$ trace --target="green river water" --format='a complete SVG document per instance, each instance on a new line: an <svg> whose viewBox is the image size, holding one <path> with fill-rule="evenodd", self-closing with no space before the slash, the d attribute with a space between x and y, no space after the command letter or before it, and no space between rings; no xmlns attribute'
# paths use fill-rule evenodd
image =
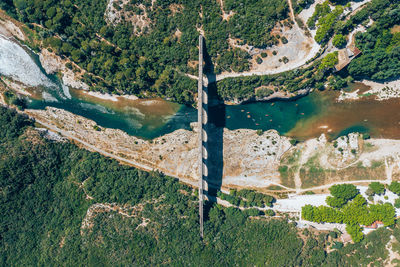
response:
<svg viewBox="0 0 400 267"><path fill-rule="evenodd" d="M337 102L338 92L329 92L316 92L292 101L282 100L252 103L233 106L228 105L219 107L224 111L215 113L218 117L219 124L230 129L238 129L242 128L267 130L276 129L279 133L302 140L319 136L323 133L327 134L329 138L334 138L340 135L355 131L362 132L368 132L375 137L400 139L400 98L378 101L372 96L353 101ZM144 138L154 138L174 131L178 129L190 129L190 123L197 120L197 112L194 108L173 103L161 99L129 100L121 97L116 101L100 99L89 95L79 90L65 89L55 75L45 75L37 56L27 49L0 36L0 75L11 77L16 80L26 81L37 79L48 80L43 82L47 86L37 86L33 89L35 97L29 99L28 108L37 109L43 109L47 106L60 108L95 121L99 125L104 127L120 129L132 135ZM348 91L357 89L365 90L365 86L361 84L352 84ZM4 64L15 64L24 65L23 69Z"/></svg>

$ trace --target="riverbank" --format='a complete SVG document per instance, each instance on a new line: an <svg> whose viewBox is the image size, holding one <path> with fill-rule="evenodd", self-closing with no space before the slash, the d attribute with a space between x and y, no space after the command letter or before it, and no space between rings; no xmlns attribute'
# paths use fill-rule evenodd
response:
<svg viewBox="0 0 400 267"><path fill-rule="evenodd" d="M371 179L384 180L400 180L400 140L380 139L363 140L359 134L352 134L330 141L323 134L318 138L312 138L295 145L290 143L290 138L280 136L276 130L262 131L243 129L234 130L224 129L214 137L212 147L217 149L212 153L220 155L216 160L216 168L221 170L219 178L223 188L252 188L274 194L274 187L279 186L286 191L302 192L306 190L315 190L319 192L326 190L326 185L345 181L355 183ZM91 120L59 108L48 107L44 110L28 109L24 111L42 125L71 139L76 141L84 147L114 158L122 162L147 170L158 170L174 177L178 177L183 182L196 186L197 180L197 140L196 125L192 124L193 131L181 129L151 140L145 140L128 134L121 130L103 127ZM239 111L241 115L250 117L255 115ZM326 125L323 130L329 131L330 126ZM271 108L277 106L272 103Z"/></svg>
<svg viewBox="0 0 400 267"><path fill-rule="evenodd" d="M152 140L144 140L127 134L120 130L100 127L92 121L65 111L54 108L49 108L45 110L25 110L26 114L47 125L52 125L74 137L96 147L100 150L136 163L147 168L161 171L175 177L196 181L198 168L197 163L197 131L179 130ZM259 136L255 130L238 130L232 131L225 129L223 135L223 162L222 185L267 187L272 183L280 183L278 170L280 157L291 147L288 138L279 136L276 131L268 131Z"/></svg>
<svg viewBox="0 0 400 267"><path fill-rule="evenodd" d="M276 91L274 92L270 95L266 97L255 97L248 99L240 100L236 99L233 101L224 101L225 106L226 105L238 105L249 104L257 102L266 102L283 100L284 101L293 101L299 98L306 96L313 91L311 88L307 88L309 89L302 89L295 92L280 91Z"/></svg>
<svg viewBox="0 0 400 267"><path fill-rule="evenodd" d="M353 100L358 100L362 98L367 97L374 96L375 99L379 101L386 100L394 98L400 98L400 79L384 82L377 82L364 79L358 83L360 83L370 88L367 90L363 90L361 91L357 89L351 92L346 92L342 89L340 96L338 97L338 101Z"/></svg>
<svg viewBox="0 0 400 267"><path fill-rule="evenodd" d="M281 136L274 130L259 133L255 130L232 130L224 129L220 140L213 140L220 145L220 156L222 187L227 189L232 188L256 188L262 191L269 191L271 186L280 185L290 191L319 190L324 190L324 185L344 181L353 181L369 179L400 179L400 140L376 139L363 141L360 135L352 135L329 142L323 136L317 139L311 139L293 146L289 138ZM171 176L180 178L184 182L196 185L197 179L197 140L196 125L192 123L193 131L181 129L152 140L144 140L130 135L120 130L101 127L93 121L60 109L48 107L44 110L27 110L23 112L34 118L41 124L48 128L82 144L86 147L140 168L148 170L159 170ZM310 170L319 170L317 174Z"/></svg>

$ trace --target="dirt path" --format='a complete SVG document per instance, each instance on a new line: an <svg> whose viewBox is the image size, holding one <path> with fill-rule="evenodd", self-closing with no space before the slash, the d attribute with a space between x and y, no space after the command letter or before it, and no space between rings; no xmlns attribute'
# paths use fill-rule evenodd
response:
<svg viewBox="0 0 400 267"><path fill-rule="evenodd" d="M290 16L293 22L297 25L297 23L295 19L294 9L293 11L293 9L291 0L288 0L288 3L290 11Z"/></svg>
<svg viewBox="0 0 400 267"><path fill-rule="evenodd" d="M277 74L285 72L299 68L308 66L313 63L306 64L307 61L311 59L319 52L321 47L315 42L314 38L310 38L312 42L307 45L312 46L307 54L308 55L302 55L302 60L296 61L291 60L288 64L284 64L274 68L275 69L253 70L239 73L235 72L225 73L220 74L215 77L215 80L209 80L210 83L228 78L243 77L255 75L259 76L264 75L268 75ZM346 15L346 19L349 19L353 15L363 8L364 8L367 3L372 0L365 0L360 2L353 4L353 11ZM288 1L291 19L294 21L294 29L304 35L303 31L298 25L295 19L295 16L291 1L289 0ZM313 61L323 58L327 54L339 50L332 45L332 41L330 40L327 47L324 52L318 58ZM312 15L313 11L311 12L305 12L308 14L299 14L299 17L305 21ZM295 49L291 47L290 50L301 51L301 47L305 43L299 43ZM311 9L315 9L315 5L309 8ZM316 1L316 3L321 3L324 1ZM278 53L284 56L284 53Z"/></svg>

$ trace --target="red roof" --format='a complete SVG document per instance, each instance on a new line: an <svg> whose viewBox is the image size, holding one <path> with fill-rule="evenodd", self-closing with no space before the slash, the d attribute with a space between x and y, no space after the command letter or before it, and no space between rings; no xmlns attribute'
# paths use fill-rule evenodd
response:
<svg viewBox="0 0 400 267"><path fill-rule="evenodd" d="M369 226L365 226L365 228L373 229L377 229L379 225L384 225L384 223L380 221L376 221Z"/></svg>
<svg viewBox="0 0 400 267"><path fill-rule="evenodd" d="M354 57L357 57L358 55L362 53L363 52L356 47L354 47L354 50L352 52L354 53Z"/></svg>

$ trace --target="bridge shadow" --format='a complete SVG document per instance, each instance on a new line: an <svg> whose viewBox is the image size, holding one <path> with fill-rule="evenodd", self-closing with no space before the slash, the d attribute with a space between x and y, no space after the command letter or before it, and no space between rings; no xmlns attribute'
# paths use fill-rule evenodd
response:
<svg viewBox="0 0 400 267"><path fill-rule="evenodd" d="M225 122L226 114L224 102L219 98L217 84L216 82L213 82L203 89L208 94L208 101L205 108L208 110L208 122L204 130L208 138L207 146L208 156L206 162L208 169L208 176L205 178L208 185L208 191L206 193L209 197L209 199L214 199L218 191L220 191L222 185L223 169L224 165L223 158L223 130L225 126ZM207 52L207 47L204 43L204 73L207 77L209 81L215 81L214 67L212 63L210 55Z"/></svg>

